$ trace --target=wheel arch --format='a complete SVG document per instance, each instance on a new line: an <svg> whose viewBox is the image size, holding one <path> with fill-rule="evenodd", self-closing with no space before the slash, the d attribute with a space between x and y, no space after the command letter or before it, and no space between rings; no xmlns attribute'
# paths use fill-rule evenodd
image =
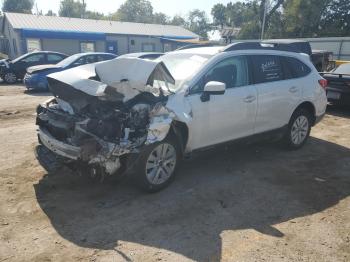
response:
<svg viewBox="0 0 350 262"><path fill-rule="evenodd" d="M310 112L312 117L312 125L314 125L316 121L316 109L313 103L309 101L305 101L301 103L295 108L295 111L294 109L292 116L294 113L295 112L300 109L304 109Z"/></svg>
<svg viewBox="0 0 350 262"><path fill-rule="evenodd" d="M188 140L189 136L189 131L188 127L185 123L178 121L174 120L171 125L171 130L170 130L168 135L174 135L178 140L181 147L181 153L184 153Z"/></svg>

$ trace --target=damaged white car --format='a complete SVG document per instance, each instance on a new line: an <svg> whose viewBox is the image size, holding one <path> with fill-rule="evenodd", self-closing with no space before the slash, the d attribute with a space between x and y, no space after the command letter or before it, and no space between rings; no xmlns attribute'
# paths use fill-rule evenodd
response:
<svg viewBox="0 0 350 262"><path fill-rule="evenodd" d="M154 61L135 58L119 58L109 61L88 65L49 75L48 82L54 98L37 107L37 121L40 147L47 151L39 158L46 157L60 165L64 164L94 175L98 174L102 176L126 173L133 173L138 184L148 191L159 191L171 182L181 157L195 150L222 143L271 131L280 131L285 142L292 148L299 148L305 143L311 128L325 114L326 100L323 80L306 56L295 52L282 51L264 47L246 50L243 45L233 45L228 47L205 47L171 52ZM40 159L44 166L47 161Z"/></svg>

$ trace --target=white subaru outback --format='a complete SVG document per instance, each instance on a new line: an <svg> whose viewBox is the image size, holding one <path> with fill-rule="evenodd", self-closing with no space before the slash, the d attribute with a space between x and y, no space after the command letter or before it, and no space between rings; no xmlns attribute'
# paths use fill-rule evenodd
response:
<svg viewBox="0 0 350 262"><path fill-rule="evenodd" d="M157 191L165 187L173 180L176 169L182 157L199 149L244 138L270 133L281 134L282 140L289 148L296 149L304 145L310 133L310 128L319 121L325 113L327 102L325 90L327 83L318 73L307 55L291 50L258 44L254 47L246 48L242 43L224 47L204 47L181 50L168 53L154 61L136 58L119 58L109 61L88 65L49 75L48 82L54 98L37 107L37 118L39 145L37 149L38 159L46 169L50 170L63 164L80 172L104 176L123 173L132 174L136 182L148 191Z"/></svg>

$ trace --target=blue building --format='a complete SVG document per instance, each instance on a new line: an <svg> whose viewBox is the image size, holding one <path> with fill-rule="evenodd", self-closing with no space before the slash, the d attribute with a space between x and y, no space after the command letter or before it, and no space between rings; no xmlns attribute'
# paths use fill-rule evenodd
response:
<svg viewBox="0 0 350 262"><path fill-rule="evenodd" d="M0 50L0 52L5 53L11 58L17 57L25 53L37 50L54 51L70 54L93 51L114 53L119 55L134 52L144 52L148 51L157 52L164 52L173 50L184 45L188 44L188 41L197 41L199 36L188 30L179 26L153 24L135 23L114 21L85 19L12 13L4 13L1 25L1 30L4 41L8 42L3 45L6 50Z"/></svg>

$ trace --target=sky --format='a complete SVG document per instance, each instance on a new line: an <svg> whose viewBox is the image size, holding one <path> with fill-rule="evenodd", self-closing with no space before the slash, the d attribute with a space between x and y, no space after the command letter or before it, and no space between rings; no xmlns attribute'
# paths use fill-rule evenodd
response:
<svg viewBox="0 0 350 262"><path fill-rule="evenodd" d="M196 8L202 10L206 11L209 18L211 18L210 13L212 6L218 3L226 4L229 2L235 2L235 0L150 0L154 9L154 12L163 12L169 16L173 16L178 14L184 16L191 10ZM85 0L88 10L102 12L106 14L114 12L118 9L121 4L125 2L125 0ZM57 13L60 5L60 0L35 0L38 7L38 10L42 10L44 14L50 9Z"/></svg>

